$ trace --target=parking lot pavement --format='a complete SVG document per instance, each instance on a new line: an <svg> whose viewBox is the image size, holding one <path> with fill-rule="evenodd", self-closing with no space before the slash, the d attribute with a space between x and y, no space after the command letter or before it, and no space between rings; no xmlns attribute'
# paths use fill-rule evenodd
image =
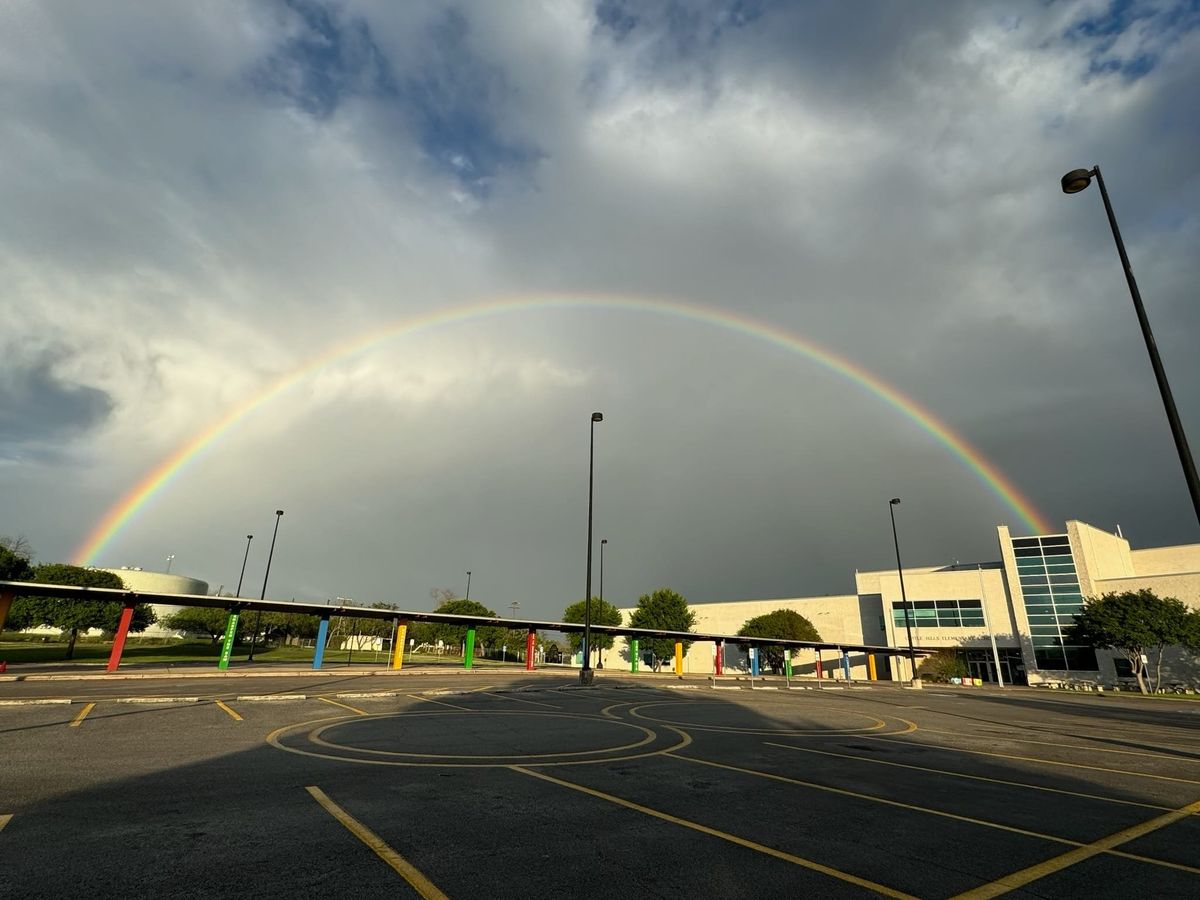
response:
<svg viewBox="0 0 1200 900"><path fill-rule="evenodd" d="M55 897L84 890L88 895L293 896L304 893L365 896L708 896L727 893L816 891L833 896L994 896L1011 891L1060 896L1200 895L1200 718L1190 705L959 691L711 691L702 686L608 678L592 689L577 689L568 677L485 678L338 679L324 676L299 684L197 690L188 680L84 693L68 704L0 706L5 763L0 792L0 856L7 860L14 897Z"/></svg>

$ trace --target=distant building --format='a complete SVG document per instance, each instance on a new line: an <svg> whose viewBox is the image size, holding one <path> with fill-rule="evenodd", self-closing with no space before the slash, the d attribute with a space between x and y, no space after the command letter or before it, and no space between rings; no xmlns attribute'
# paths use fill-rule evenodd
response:
<svg viewBox="0 0 1200 900"><path fill-rule="evenodd" d="M1060 534L1012 537L1008 526L997 527L1000 560L904 569L904 587L912 609L912 634L915 647L950 649L962 657L975 677L996 681L996 656L1005 683L1079 682L1108 685L1132 682L1128 664L1115 653L1071 644L1068 631L1086 596L1146 588L1200 609L1200 544L1134 550L1127 539L1078 521L1069 521ZM878 678L910 678L904 610L897 570L855 572L856 594L696 604L697 630L733 634L750 618L779 609L794 609L812 621L825 641L896 647L886 659L876 659ZM1200 685L1200 660L1177 647L1166 652L1162 682ZM714 645L694 643L685 658L685 672L712 672ZM746 669L747 659L735 645L725 652L726 668ZM793 671L811 675L816 667L812 652L799 653ZM852 678L868 678L867 658L859 653L850 657ZM825 651L824 675L841 678L841 669L833 651ZM627 646L619 654L628 665Z"/></svg>
<svg viewBox="0 0 1200 900"><path fill-rule="evenodd" d="M170 573L150 571L135 567L102 568L102 570L119 576L127 588L134 591L160 593L172 593L194 595L208 595L208 582L187 576ZM147 628L141 635L151 637L182 636L179 632L164 628L161 623L167 617L185 608L177 605L151 604L158 617L158 623Z"/></svg>

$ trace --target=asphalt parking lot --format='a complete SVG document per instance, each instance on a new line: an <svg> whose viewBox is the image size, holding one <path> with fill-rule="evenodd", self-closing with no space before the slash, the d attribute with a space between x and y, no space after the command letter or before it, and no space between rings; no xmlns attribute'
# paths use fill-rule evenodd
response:
<svg viewBox="0 0 1200 900"><path fill-rule="evenodd" d="M394 679L315 676L294 679L85 681L0 684L0 699L73 701L0 707L0 894L16 897L239 896L664 897L818 893L822 896L1200 897L1200 703L956 689L712 690L702 683L603 677L593 689L578 689L566 675L481 674Z"/></svg>

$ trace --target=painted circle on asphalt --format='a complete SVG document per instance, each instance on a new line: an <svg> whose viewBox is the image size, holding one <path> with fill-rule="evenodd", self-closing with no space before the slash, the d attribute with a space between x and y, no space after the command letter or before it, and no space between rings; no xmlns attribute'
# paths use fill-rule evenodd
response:
<svg viewBox="0 0 1200 900"><path fill-rule="evenodd" d="M663 725L701 731L766 736L821 736L858 734L881 730L887 726L884 720L866 713L823 706L806 706L801 710L789 710L807 714L815 710L831 711L835 713L833 721L826 725L819 721L789 726L785 723L779 723L778 727L759 727L721 724L704 721L704 712L717 711L727 719L732 711L744 712L746 717L761 721L766 718L761 710L730 706L717 701L699 700L695 701L666 701L639 705L630 711L637 718ZM665 705L688 710L684 715L669 719L648 714L641 711ZM860 721L864 719L871 724L858 727L839 724L844 721Z"/></svg>
<svg viewBox="0 0 1200 900"><path fill-rule="evenodd" d="M526 765L539 766L581 765L636 759L679 750L689 745L692 738L671 725L644 725L609 716L536 711L439 710L325 718L278 728L265 738L271 746L289 753L339 762L359 764L412 767L489 768ZM604 735L611 731L618 736L596 746L596 725ZM471 745L475 753L439 752ZM633 730L636 740L621 740ZM586 724L588 733L580 733L579 724ZM528 747L530 752L514 752Z"/></svg>

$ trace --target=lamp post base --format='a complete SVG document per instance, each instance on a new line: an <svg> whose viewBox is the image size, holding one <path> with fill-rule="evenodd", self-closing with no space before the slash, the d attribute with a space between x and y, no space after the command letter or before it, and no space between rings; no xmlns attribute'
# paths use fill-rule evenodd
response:
<svg viewBox="0 0 1200 900"><path fill-rule="evenodd" d="M595 670L591 668L585 668L580 670L579 677L580 684L584 686L590 685L594 682Z"/></svg>
<svg viewBox="0 0 1200 900"><path fill-rule="evenodd" d="M923 689L923 682L921 678L913 678L910 683L909 686L914 689Z"/></svg>

